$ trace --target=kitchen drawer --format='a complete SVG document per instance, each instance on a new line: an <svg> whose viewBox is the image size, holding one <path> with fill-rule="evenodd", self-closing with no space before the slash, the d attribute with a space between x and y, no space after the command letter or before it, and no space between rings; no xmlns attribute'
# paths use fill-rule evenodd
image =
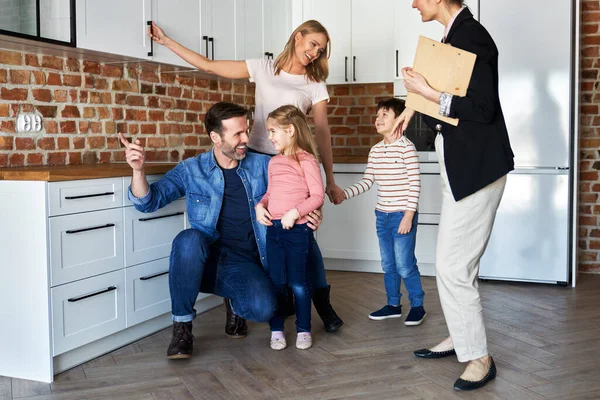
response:
<svg viewBox="0 0 600 400"><path fill-rule="evenodd" d="M123 205L126 206L131 206L134 204L129 200L128 195L129 187L131 184L132 178L133 177L129 176L123 178ZM157 174L153 175L150 175L146 176L149 185L153 183L158 181L164 177L164 174Z"/></svg>
<svg viewBox="0 0 600 400"><path fill-rule="evenodd" d="M126 292L127 327L140 323L165 313L171 311L171 307L169 285L169 257L157 260L127 268L125 272Z"/></svg>
<svg viewBox="0 0 600 400"><path fill-rule="evenodd" d="M102 338L125 328L125 293L124 270L120 270L57 287L51 289L53 333L53 355L55 356Z"/></svg>
<svg viewBox="0 0 600 400"><path fill-rule="evenodd" d="M418 209L421 214L440 214L442 205L441 178L440 173L421 173L421 191L420 193Z"/></svg>
<svg viewBox="0 0 600 400"><path fill-rule="evenodd" d="M49 215L53 216L69 214L113 208L122 207L123 203L123 178L94 179L75 181L51 182L48 184L49 189L48 193Z"/></svg>
<svg viewBox="0 0 600 400"><path fill-rule="evenodd" d="M51 286L55 286L116 270L124 267L123 213L120 208L79 214L54 217L49 219Z"/></svg>
<svg viewBox="0 0 600 400"><path fill-rule="evenodd" d="M127 267L170 256L172 241L179 232L185 229L187 217L184 200L178 200L170 204L153 213L143 213L138 211L133 207L124 208L124 214L125 236L126 240L125 247L125 263Z"/></svg>

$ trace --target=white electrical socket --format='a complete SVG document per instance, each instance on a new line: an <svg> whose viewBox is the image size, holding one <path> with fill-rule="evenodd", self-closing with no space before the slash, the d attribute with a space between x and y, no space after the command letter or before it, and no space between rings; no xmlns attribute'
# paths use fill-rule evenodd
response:
<svg viewBox="0 0 600 400"><path fill-rule="evenodd" d="M40 115L33 113L19 113L17 117L17 132L21 133L26 132L40 132L43 126L42 123L42 118Z"/></svg>

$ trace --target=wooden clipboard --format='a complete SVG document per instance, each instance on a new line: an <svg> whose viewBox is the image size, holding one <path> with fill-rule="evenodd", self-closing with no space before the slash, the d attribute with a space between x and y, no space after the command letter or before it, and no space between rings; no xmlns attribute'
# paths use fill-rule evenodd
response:
<svg viewBox="0 0 600 400"><path fill-rule="evenodd" d="M414 62L413 70L423 75L430 86L436 90L454 95L465 96L471 77L476 58L475 54L459 49L448 44L444 44L420 35ZM406 101L406 107L411 108L417 111L456 126L460 120L454 118L443 117L439 113L440 105L414 93L408 93Z"/></svg>

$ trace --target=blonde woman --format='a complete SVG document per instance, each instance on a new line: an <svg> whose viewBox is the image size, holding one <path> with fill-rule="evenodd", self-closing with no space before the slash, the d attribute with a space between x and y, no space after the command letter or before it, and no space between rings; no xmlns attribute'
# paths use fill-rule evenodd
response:
<svg viewBox="0 0 600 400"><path fill-rule="evenodd" d="M312 346L311 327L311 301L307 273L307 255L312 243L312 230L308 227L306 215L322 206L324 201L324 190L314 140L304 114L295 106L287 105L278 108L270 113L266 123L270 141L279 153L270 160L268 171L268 186L266 194L256 206L256 217L258 222L267 227L266 246L268 274L274 285L277 298L277 311L270 321L271 335L271 349L281 350L287 346L283 332L287 300L287 287L291 288L295 299L297 340L295 345L299 349L307 349Z"/></svg>
<svg viewBox="0 0 600 400"><path fill-rule="evenodd" d="M328 59L330 44L330 38L326 29L317 21L309 20L297 27L291 35L283 51L275 60L263 59L254 59L242 61L211 60L183 46L170 38L154 22L149 34L154 41L168 48L184 60L202 70L225 78L236 79L248 79L256 84L255 103L255 116L248 146L249 150L270 155L278 153L269 140L265 124L270 112L283 105L292 104L305 114L311 108L315 127L316 142L326 175L326 184L325 191L331 201L344 197L343 190L336 185L333 175L333 159L331 147L331 137L327 119L327 103L329 99L325 81L328 76ZM312 238L309 256L308 268L314 290L312 297L316 309L323 322L327 333L336 331L344 324L332 307L329 300L330 287L327 282L322 257L316 241ZM247 329L245 322L229 310L225 333L233 337L242 337L246 335ZM318 211L308 216L309 221L314 217L321 219Z"/></svg>

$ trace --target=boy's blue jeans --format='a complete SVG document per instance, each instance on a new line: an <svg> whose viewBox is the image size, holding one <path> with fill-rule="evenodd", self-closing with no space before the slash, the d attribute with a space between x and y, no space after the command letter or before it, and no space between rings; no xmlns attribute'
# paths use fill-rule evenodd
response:
<svg viewBox="0 0 600 400"><path fill-rule="evenodd" d="M401 221L404 216L404 211L388 213L376 210L376 228L379 241L382 267L384 274L384 281L388 305L399 306L401 295L400 288L401 280L403 280L409 296L411 307L422 306L424 294L422 288L415 251L418 217L418 213L415 213L412 223L411 231L407 234L399 234L398 229Z"/></svg>
<svg viewBox="0 0 600 400"><path fill-rule="evenodd" d="M188 229L179 233L173 242L170 260L169 282L172 306L172 320L176 322L191 322L197 314L194 305L200 291L212 293L232 299L232 308L237 316L259 322L267 322L275 312L276 304L276 299L271 281L258 260L252 261L224 248L219 248L210 244L207 238L201 231L194 229Z"/></svg>
<svg viewBox="0 0 600 400"><path fill-rule="evenodd" d="M267 228L266 242L268 273L275 288L277 299L277 310L270 321L271 331L283 331L286 312L287 286L291 289L294 295L296 314L296 324L297 332L311 332L311 291L309 287L307 273L307 258L309 251L312 247L313 231L305 224L297 224L289 230L282 229L281 220L272 220L273 225Z"/></svg>

